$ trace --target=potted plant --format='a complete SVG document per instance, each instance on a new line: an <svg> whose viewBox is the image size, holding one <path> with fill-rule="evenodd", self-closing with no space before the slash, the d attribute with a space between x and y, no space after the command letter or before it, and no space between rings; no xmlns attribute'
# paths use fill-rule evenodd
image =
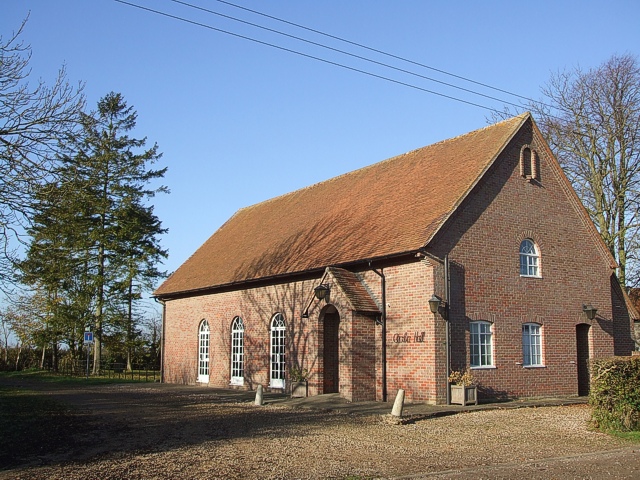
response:
<svg viewBox="0 0 640 480"><path fill-rule="evenodd" d="M291 397L306 397L308 394L308 381L309 373L307 369L294 366L291 370L290 374L291 386Z"/></svg>
<svg viewBox="0 0 640 480"><path fill-rule="evenodd" d="M475 384L475 380L472 371L468 367L465 371L455 370L451 372L448 379L450 383L450 400L452 404L468 405L472 404L477 405L477 388Z"/></svg>

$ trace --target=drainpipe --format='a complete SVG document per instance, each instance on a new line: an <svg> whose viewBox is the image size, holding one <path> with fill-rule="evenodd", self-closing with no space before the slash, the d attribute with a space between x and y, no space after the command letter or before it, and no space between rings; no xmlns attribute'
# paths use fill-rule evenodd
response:
<svg viewBox="0 0 640 480"><path fill-rule="evenodd" d="M450 373L450 352L451 348L450 343L450 309L451 289L449 256L446 254L443 259L429 253L423 248L418 253L442 263L444 268L443 303L443 312L440 314L445 322L445 352L446 374L446 404L451 405L450 390L448 380Z"/></svg>
<svg viewBox="0 0 640 480"><path fill-rule="evenodd" d="M154 300L162 305L162 317L161 340L161 344L160 349L161 347L160 368L160 383L165 383L164 374L164 368L165 346L165 330L166 306L166 302L162 300L157 297L154 297Z"/></svg>
<svg viewBox="0 0 640 480"><path fill-rule="evenodd" d="M450 306L450 278L449 259L448 255L445 255L444 262L444 271L445 283L444 290L446 310L445 311L446 318L445 319L446 352L445 358L446 366L446 404L451 405L450 390L448 380L450 373Z"/></svg>
<svg viewBox="0 0 640 480"><path fill-rule="evenodd" d="M387 351L386 338L387 334L386 317L386 278L382 268L379 273L377 270L372 268L372 271L381 277L382 303L382 317L381 321L382 327L382 401L387 403Z"/></svg>

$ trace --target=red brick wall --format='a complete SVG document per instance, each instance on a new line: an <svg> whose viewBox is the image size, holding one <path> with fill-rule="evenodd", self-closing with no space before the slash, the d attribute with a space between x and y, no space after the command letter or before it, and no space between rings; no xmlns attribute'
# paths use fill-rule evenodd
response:
<svg viewBox="0 0 640 480"><path fill-rule="evenodd" d="M279 285L234 292L220 293L167 301L165 327L165 378L166 382L192 383L196 381L197 367L198 327L202 319L209 321L211 340L210 365L210 386L227 387L230 381L231 324L235 316L239 316L244 320L245 388L254 388L257 384L269 385L270 324L274 313L283 313L287 326L288 370L294 361L302 367L314 371L318 368L316 356L311 357L308 352L315 351L317 323L312 320L301 321L301 312L313 293L312 289L317 283L307 281L284 285Z"/></svg>
<svg viewBox="0 0 640 480"><path fill-rule="evenodd" d="M589 323L589 354L594 357L631 352L631 325L621 292L617 291L609 264L579 208L543 145L530 126L524 127L430 245L429 251L441 259L448 253L451 263L451 367L464 369L469 363L469 322L482 319L493 323L494 367L474 370L483 397L527 397L578 393L576 326ZM335 341L335 336L325 340L323 318L326 313L339 316L338 337L339 389L342 396L351 400L382 400L383 386L382 329L373 316L352 312L349 302L333 284L329 304L313 299L313 289L321 280L315 279L168 301L166 307L165 380L170 382L195 383L197 370L198 324L206 318L211 328L210 386L228 387L230 367L230 325L236 314L245 320L245 389L269 384L270 321L277 311L284 315L287 327L287 370L294 364L310 370L309 394L325 393L323 343ZM375 265L386 279L387 345L387 400L392 402L399 388L405 390L406 401L444 402L446 397L445 321L429 311L428 300L434 292L444 297L443 265L439 261L411 256L400 262ZM542 324L543 368L523 368L522 364L521 324L530 322ZM521 278L519 271L519 245L524 238L533 238L540 250L541 278ZM366 266L358 274L382 310L382 278ZM539 181L522 178L520 164L522 145L529 145L537 155L535 175ZM589 322L581 310L585 302L599 309L597 318ZM311 301L310 319L301 320L301 313Z"/></svg>
<svg viewBox="0 0 640 480"><path fill-rule="evenodd" d="M259 384L269 386L269 324L274 313L284 313L287 327L287 370L294 364L310 370L309 394L324 393L324 314L334 310L339 319L338 337L339 389L342 396L353 401L382 399L382 327L377 323L375 315L352 312L348 302L333 285L329 307L322 301L312 300L313 288L321 279L250 289L246 291L221 293L168 301L166 311L165 378L166 382L195 383L197 374L198 326L204 318L209 322L211 341L209 385L224 388L230 385L230 326L236 314L243 319L245 327L245 388L253 389ZM392 402L399 388L405 389L407 401L436 401L437 395L444 395L444 324L441 319L435 325L427 301L433 293L433 265L427 261L416 259L410 263L382 268L387 280L387 370L388 398ZM364 283L381 306L381 278L370 270L361 273ZM309 319L301 320L301 312L311 300Z"/></svg>
<svg viewBox="0 0 640 480"><path fill-rule="evenodd" d="M386 282L387 324L387 401L393 401L399 389L404 389L406 402L419 401L436 402L438 395L445 395L444 350L444 322L439 318L434 324L434 315L429 311L428 301L434 292L434 265L428 261L415 259L409 263L398 265L390 265L382 269ZM376 336L376 368L377 390L376 399L382 400L382 327L377 327L375 332ZM381 278L371 271L362 273L369 290L375 293L377 299L381 299Z"/></svg>
<svg viewBox="0 0 640 480"><path fill-rule="evenodd" d="M452 366L462 369L469 364L469 323L475 319L493 322L494 368L473 370L485 396L516 396L523 397L578 393L576 338L576 325L590 323L590 351L594 357L626 352L630 345L630 320L619 310L615 318L612 309L612 272L602 251L592 239L592 233L570 201L557 170L551 163L544 146L530 128L525 127L501 155L480 185L473 191L448 227L439 233L434 251L438 255L450 254L452 279ZM544 368L522 368L521 327L527 321L542 324ZM519 244L525 238L532 238L540 248L541 279L521 277L519 273ZM519 164L520 152L522 144L531 144L538 154L539 182L521 178ZM582 311L583 303L590 303L599 310L594 321L588 321Z"/></svg>

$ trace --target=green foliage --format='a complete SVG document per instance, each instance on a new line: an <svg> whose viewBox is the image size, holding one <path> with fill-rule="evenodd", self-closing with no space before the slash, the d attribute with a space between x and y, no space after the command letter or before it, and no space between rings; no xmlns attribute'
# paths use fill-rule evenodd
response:
<svg viewBox="0 0 640 480"><path fill-rule="evenodd" d="M137 115L120 94L111 92L98 102L97 111L81 115L79 131L65 143L50 181L37 189L32 226L28 231L31 240L25 261L21 263L22 280L45 298L43 313L48 331L58 333L52 340L66 343L72 352L77 352L85 326L90 325L95 334L94 369L99 370L103 342L109 338L123 338L129 364L134 348L139 342L141 317L136 308L142 297L142 291L151 289L154 282L166 274L156 268L168 254L160 245L158 237L166 232L148 202L157 193L167 193L166 187L157 184L164 176L167 168L153 169L149 167L161 157L156 144L145 150L146 139L134 139L127 134L135 128Z"/></svg>
<svg viewBox="0 0 640 480"><path fill-rule="evenodd" d="M631 431L627 432L613 431L607 431L607 433L615 437L630 441L636 443L640 443L640 431Z"/></svg>
<svg viewBox="0 0 640 480"><path fill-rule="evenodd" d="M640 431L640 356L632 357L618 357L593 361L591 365L591 380L590 403L593 408L592 415L592 421L595 427L604 430L631 431Z"/></svg>
<svg viewBox="0 0 640 480"><path fill-rule="evenodd" d="M91 385L104 385L136 383L147 383L144 370L138 371L134 375L124 376L110 376L104 372L101 376L96 376L92 375L87 379L84 375L84 371L82 375L69 375L57 374L42 370L36 369L31 369L14 372L0 372L0 380L5 379L35 381L47 384L53 384L72 387L78 385L90 386Z"/></svg>

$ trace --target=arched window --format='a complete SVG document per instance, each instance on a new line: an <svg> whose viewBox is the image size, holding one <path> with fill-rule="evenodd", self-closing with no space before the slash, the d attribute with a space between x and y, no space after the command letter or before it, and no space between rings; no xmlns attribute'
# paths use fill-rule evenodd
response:
<svg viewBox="0 0 640 480"><path fill-rule="evenodd" d="M532 174L532 154L530 148L525 148L522 153L523 153L522 158L523 163L522 167L523 171L523 176L527 178L531 178Z"/></svg>
<svg viewBox="0 0 640 480"><path fill-rule="evenodd" d="M233 385L244 385L244 323L240 317L235 317L232 324L231 341L231 378L230 383Z"/></svg>
<svg viewBox="0 0 640 480"><path fill-rule="evenodd" d="M537 247L531 239L524 239L520 245L520 276L536 277L540 277L540 255Z"/></svg>
<svg viewBox="0 0 640 480"><path fill-rule="evenodd" d="M522 336L523 358L523 366L543 366L542 357L542 346L541 325L534 323L527 323L522 325Z"/></svg>
<svg viewBox="0 0 640 480"><path fill-rule="evenodd" d="M198 371L198 377L197 381L200 383L208 383L209 379L210 337L210 329L207 320L203 320L200 324L199 331L198 354L199 354Z"/></svg>
<svg viewBox="0 0 640 480"><path fill-rule="evenodd" d="M538 156L536 150L532 149L529 145L523 145L520 152L520 175L525 178L530 180L532 179L539 180Z"/></svg>
<svg viewBox="0 0 640 480"><path fill-rule="evenodd" d="M285 378L286 352L286 329L284 317L281 313L277 313L272 318L270 330L271 341L270 376L270 386L273 388L285 388Z"/></svg>

